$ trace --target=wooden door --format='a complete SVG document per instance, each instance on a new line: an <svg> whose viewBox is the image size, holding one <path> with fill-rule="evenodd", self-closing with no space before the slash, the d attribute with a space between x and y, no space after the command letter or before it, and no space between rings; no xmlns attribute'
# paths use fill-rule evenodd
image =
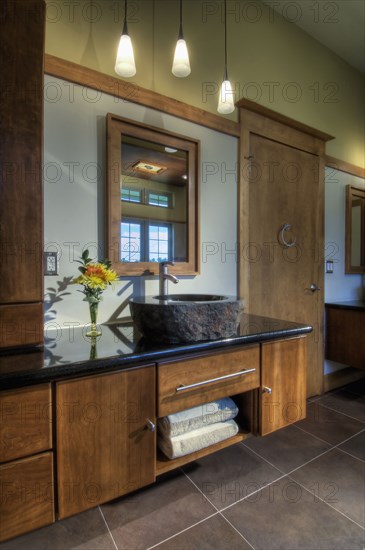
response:
<svg viewBox="0 0 365 550"><path fill-rule="evenodd" d="M77 513L147 485L155 480L155 433L148 428L154 427L149 421L155 422L155 367L151 366L134 370L90 377L58 383L56 392L57 404L57 450L59 517L63 518Z"/></svg>
<svg viewBox="0 0 365 550"><path fill-rule="evenodd" d="M262 344L261 383L260 410L260 435L265 435L302 419L306 417L306 393L305 389L307 361L306 351L307 337L303 337L271 342Z"/></svg>
<svg viewBox="0 0 365 550"><path fill-rule="evenodd" d="M239 280L240 296L246 298L247 310L251 313L299 323L312 324L314 331L308 338L308 361L307 396L322 394L324 351L323 353L324 283L324 213L323 209L324 177L324 137L313 129L314 136L309 135L309 129L293 128L284 123L291 119L275 121L264 116L241 109L241 153L240 208L239 225L241 253Z"/></svg>

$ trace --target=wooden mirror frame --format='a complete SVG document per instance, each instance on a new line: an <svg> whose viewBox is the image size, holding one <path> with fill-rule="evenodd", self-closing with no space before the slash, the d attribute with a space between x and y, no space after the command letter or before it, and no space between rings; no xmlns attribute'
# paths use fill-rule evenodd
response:
<svg viewBox="0 0 365 550"><path fill-rule="evenodd" d="M122 262L120 258L121 254L121 224L122 218L120 188L120 175L122 171L121 160L121 138L123 134L144 140L162 144L169 147L188 151L188 177L187 184L188 188L187 205L187 261L177 262L168 271L178 275L197 275L199 271L199 222L198 218L199 208L198 198L199 194L199 186L198 173L200 153L200 141L115 115L107 113L107 182L106 205L106 256L112 263L112 268L121 276L159 275L159 262Z"/></svg>
<svg viewBox="0 0 365 550"><path fill-rule="evenodd" d="M346 204L345 227L345 274L364 274L365 272L365 213L365 189L361 189L350 185L346 186ZM361 225L361 245L362 249L361 253L364 265L357 266L353 266L351 261L352 239L352 204L353 198L358 198L363 200L362 206Z"/></svg>

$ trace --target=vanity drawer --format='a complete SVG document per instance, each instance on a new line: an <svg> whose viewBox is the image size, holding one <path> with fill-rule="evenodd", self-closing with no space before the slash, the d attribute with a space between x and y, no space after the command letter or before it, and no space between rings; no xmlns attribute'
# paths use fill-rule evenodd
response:
<svg viewBox="0 0 365 550"><path fill-rule="evenodd" d="M0 463L23 457L50 449L52 446L52 413L51 390L50 384L42 384L42 385L25 388L4 391L0 393Z"/></svg>
<svg viewBox="0 0 365 550"><path fill-rule="evenodd" d="M55 521L54 508L53 452L48 452L0 465L0 484L2 497L0 501L0 542L50 524Z"/></svg>
<svg viewBox="0 0 365 550"><path fill-rule="evenodd" d="M259 344L254 345L237 351L229 351L201 357L158 364L158 416L161 417L204 403L257 388L260 384L260 357Z"/></svg>

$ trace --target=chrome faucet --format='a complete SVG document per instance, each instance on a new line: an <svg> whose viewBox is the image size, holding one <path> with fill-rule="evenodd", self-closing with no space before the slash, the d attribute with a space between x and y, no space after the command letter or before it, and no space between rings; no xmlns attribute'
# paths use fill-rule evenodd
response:
<svg viewBox="0 0 365 550"><path fill-rule="evenodd" d="M159 265L159 295L164 297L168 295L168 280L176 284L179 282L178 278L173 275L168 273L168 267L169 265L173 266L175 264L169 260L168 262L161 262Z"/></svg>

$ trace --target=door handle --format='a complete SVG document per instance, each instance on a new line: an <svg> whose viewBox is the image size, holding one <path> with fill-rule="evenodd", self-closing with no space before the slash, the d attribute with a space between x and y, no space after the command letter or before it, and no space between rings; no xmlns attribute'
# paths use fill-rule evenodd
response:
<svg viewBox="0 0 365 550"><path fill-rule="evenodd" d="M314 283L312 283L309 288L309 290L310 290L314 293L315 291L319 291L321 290L320 287L319 287Z"/></svg>
<svg viewBox="0 0 365 550"><path fill-rule="evenodd" d="M156 429L156 425L152 420L148 419L146 421L146 429L152 432L154 432Z"/></svg>

